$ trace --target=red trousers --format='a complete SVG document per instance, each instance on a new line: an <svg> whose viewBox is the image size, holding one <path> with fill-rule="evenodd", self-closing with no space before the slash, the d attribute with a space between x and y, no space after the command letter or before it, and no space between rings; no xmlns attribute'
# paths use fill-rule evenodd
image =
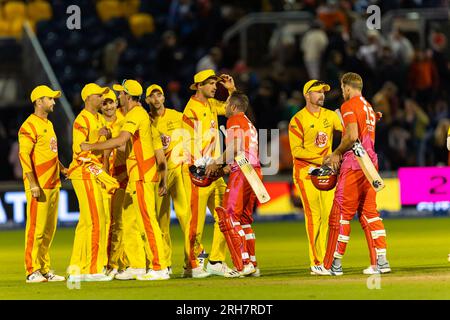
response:
<svg viewBox="0 0 450 320"><path fill-rule="evenodd" d="M345 252L347 244L350 238L350 222L358 211L359 219L365 232L372 264L376 264L376 255L386 255L386 232L382 221L376 207L376 191L371 187L362 170L356 170L354 171L349 168L341 170L339 177L332 209L329 218L329 232L326 255L324 261L324 267L330 268L334 257L342 258Z"/></svg>

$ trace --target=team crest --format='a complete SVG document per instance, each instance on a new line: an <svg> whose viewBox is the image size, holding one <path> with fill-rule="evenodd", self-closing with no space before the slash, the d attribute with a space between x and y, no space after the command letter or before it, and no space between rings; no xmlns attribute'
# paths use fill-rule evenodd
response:
<svg viewBox="0 0 450 320"><path fill-rule="evenodd" d="M50 140L50 150L56 153L57 153L57 141L55 137L52 137Z"/></svg>
<svg viewBox="0 0 450 320"><path fill-rule="evenodd" d="M163 147L164 150L168 148L170 144L171 140L171 137L166 135L161 135L161 139Z"/></svg>
<svg viewBox="0 0 450 320"><path fill-rule="evenodd" d="M98 176L101 172L102 174L103 170L97 166L95 165L90 165L88 168L91 173L96 176Z"/></svg>
<svg viewBox="0 0 450 320"><path fill-rule="evenodd" d="M318 132L317 136L316 137L315 143L318 147L322 148L326 146L328 141L328 137L326 133L322 132Z"/></svg>

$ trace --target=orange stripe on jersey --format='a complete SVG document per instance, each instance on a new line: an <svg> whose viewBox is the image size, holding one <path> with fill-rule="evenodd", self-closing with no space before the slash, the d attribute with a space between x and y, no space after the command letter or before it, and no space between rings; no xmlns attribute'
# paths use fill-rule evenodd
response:
<svg viewBox="0 0 450 320"><path fill-rule="evenodd" d="M143 162L142 168L144 173L144 175L152 169L156 162L156 158L154 156L144 161Z"/></svg>
<svg viewBox="0 0 450 320"><path fill-rule="evenodd" d="M136 156L137 166L139 174L139 179L142 180L144 179L145 171L144 173L143 166L144 160L142 144L140 140L140 136L139 131L136 131L133 137L133 149Z"/></svg>
<svg viewBox="0 0 450 320"><path fill-rule="evenodd" d="M84 115L82 115L82 116L85 121L88 132L90 132L90 123L88 118Z"/></svg>
<svg viewBox="0 0 450 320"><path fill-rule="evenodd" d="M314 241L314 227L311 209L308 201L305 189L303 182L299 179L297 181L299 185L300 191L302 195L302 198L304 202L305 215L308 217L308 222L307 226L309 238L310 246L312 250L315 264L318 265L320 262L317 257L316 248L315 250Z"/></svg>
<svg viewBox="0 0 450 320"><path fill-rule="evenodd" d="M27 158L26 160L19 152L19 157L23 164L25 164L28 168L28 169L32 170L31 165L31 164L27 162Z"/></svg>
<svg viewBox="0 0 450 320"><path fill-rule="evenodd" d="M300 139L303 140L303 135L295 130L294 128L290 126L289 129L289 131L293 133L295 135Z"/></svg>
<svg viewBox="0 0 450 320"><path fill-rule="evenodd" d="M75 122L74 125L74 129L79 131L86 137L88 136L88 132L86 128L80 125L79 123Z"/></svg>
<svg viewBox="0 0 450 320"><path fill-rule="evenodd" d="M92 224L91 245L91 250L90 273L93 274L100 272L97 269L97 264L99 244L99 216L96 202L94 192L94 188L91 180L83 180L86 192L88 198L88 202L90 211Z"/></svg>
<svg viewBox="0 0 450 320"><path fill-rule="evenodd" d="M301 134L303 135L304 134L304 130L302 125L299 119L298 118L294 118L297 125L299 129Z"/></svg>
<svg viewBox="0 0 450 320"><path fill-rule="evenodd" d="M27 238L25 254L25 259L27 271L28 274L32 274L31 273L36 270L33 270L32 255L35 234L37 215L37 207L38 203L36 198L32 197L31 199L30 208L30 222L29 220L30 226L27 234Z"/></svg>
<svg viewBox="0 0 450 320"><path fill-rule="evenodd" d="M143 181L136 181L136 190L138 201L138 203L143 221L144 227L149 245L151 250L153 254L152 265L154 270L161 270L161 266L159 260L159 254L153 229L149 216L146 205L144 194Z"/></svg>
<svg viewBox="0 0 450 320"><path fill-rule="evenodd" d="M194 124L192 120L190 119L185 115L183 115L183 122L190 126L190 127L194 128Z"/></svg>
<svg viewBox="0 0 450 320"><path fill-rule="evenodd" d="M190 110L195 120L198 121L198 117L194 110L190 109L192 110Z"/></svg>
<svg viewBox="0 0 450 320"><path fill-rule="evenodd" d="M32 135L24 129L22 127L19 131L19 135L20 134L29 139L30 139L33 144L36 143L36 142Z"/></svg>
<svg viewBox="0 0 450 320"><path fill-rule="evenodd" d="M320 154L322 156L326 156L328 154L329 150L329 148L327 148L323 150Z"/></svg>
<svg viewBox="0 0 450 320"><path fill-rule="evenodd" d="M36 140L37 138L37 131L34 125L30 122L28 122L29 125L31 129L32 130L35 137Z"/></svg>
<svg viewBox="0 0 450 320"><path fill-rule="evenodd" d="M53 167L56 167L58 159L59 158L55 157L54 158L48 161L41 164L35 166L36 174L38 178L40 177Z"/></svg>

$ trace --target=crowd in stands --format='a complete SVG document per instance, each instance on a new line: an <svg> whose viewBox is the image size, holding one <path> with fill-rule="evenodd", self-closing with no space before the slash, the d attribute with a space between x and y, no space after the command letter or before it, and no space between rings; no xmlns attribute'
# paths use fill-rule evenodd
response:
<svg viewBox="0 0 450 320"><path fill-rule="evenodd" d="M446 136L450 122L449 107L450 63L447 36L448 24L438 24L427 27L426 47L421 47L415 37L400 29L394 29L388 34L375 30L368 30L365 25L367 6L373 4L380 6L382 14L395 9L432 7L438 10L449 10L445 0L249 0L245 1L229 0L84 0L76 1L81 10L81 30L68 30L66 8L75 1L62 0L21 1L28 6L34 2L47 3L46 15L32 16L26 7L22 12L24 19L29 19L62 87L76 115L81 109L80 90L85 83L92 82L109 86L123 79L136 79L145 86L157 82L165 89L166 105L182 111L191 94L188 88L194 74L199 70L207 68L232 75L238 87L249 95L257 128L280 129L281 169L289 172L291 165L288 144L286 144L287 124L292 116L304 106L304 100L300 90L308 79L318 78L329 83L333 89L326 95L326 108L337 109L342 102L339 79L344 72L352 71L361 74L364 80L364 94L376 111L383 111L383 118L377 128L377 151L380 157L380 169L392 171L402 166L427 166L447 163ZM249 12L303 10L315 16L315 21L301 37L281 48L274 48L263 58L263 64L240 60L236 46L223 43L223 33ZM5 19L0 19L0 36L8 32ZM1 4L2 18L9 2L22 2L2 0ZM20 33L14 28L13 36L20 38Z"/></svg>

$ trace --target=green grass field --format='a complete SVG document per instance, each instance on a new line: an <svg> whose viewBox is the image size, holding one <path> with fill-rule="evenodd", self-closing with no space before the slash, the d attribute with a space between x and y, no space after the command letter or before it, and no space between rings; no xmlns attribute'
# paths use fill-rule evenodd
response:
<svg viewBox="0 0 450 320"><path fill-rule="evenodd" d="M26 284L23 264L24 230L0 232L0 299L156 299L161 300L230 299L262 300L291 299L450 299L450 264L447 260L447 255L450 251L450 217L427 219L392 219L384 220L388 236L388 255L393 273L381 276L379 289L368 289L367 282L369 277L362 274L362 270L368 265L368 254L363 232L357 222L353 223L351 239L343 262L345 275L341 277L318 277L309 275L306 235L303 221L293 221L256 223L254 228L257 238L257 256L262 274L261 278L228 279L217 277L202 279L182 279L180 275L182 270L182 250L181 233L177 224L172 229L174 248L174 274L171 280L154 282L130 281L115 281L100 283L81 283L81 289L68 289L66 283ZM69 263L74 233L74 229L60 228L57 232L51 251L53 267L59 274L63 274ZM207 225L204 236L206 248L210 248L210 242L212 231L211 225Z"/></svg>

